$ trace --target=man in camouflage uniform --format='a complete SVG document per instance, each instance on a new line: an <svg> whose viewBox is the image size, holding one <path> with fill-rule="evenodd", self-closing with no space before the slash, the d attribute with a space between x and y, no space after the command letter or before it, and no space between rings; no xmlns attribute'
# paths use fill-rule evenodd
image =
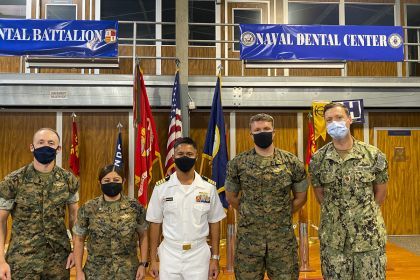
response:
<svg viewBox="0 0 420 280"><path fill-rule="evenodd" d="M9 174L0 183L0 279L27 280L38 280L42 279L55 280L70 279L69 268L74 265L74 261L64 219L67 205L69 212L69 223L71 228L75 222L78 206L78 194L79 182L73 174L55 165L55 157L61 148L59 144L60 140L56 131L48 128L44 128L37 131L34 135L30 149L34 156L33 162ZM6 224L10 212L13 220L12 229L12 235L6 256L4 256L4 245L6 237Z"/></svg>
<svg viewBox="0 0 420 280"><path fill-rule="evenodd" d="M321 252L321 262L323 277L328 280L367 279L371 280L380 279L385 279L386 257L385 252L386 234L384 224L379 207L384 201L386 194L386 182L388 181L387 162L384 154L375 147L354 139L349 132L350 125L352 121L347 108L339 103L330 103L325 106L324 117L327 124L327 130L333 140L318 151L312 158L309 169L316 196L321 206L321 219L319 233Z"/></svg>
<svg viewBox="0 0 420 280"><path fill-rule="evenodd" d="M239 219L235 260L235 275L237 280L254 280L263 279L266 271L271 280L282 279L298 279L299 273L298 268L297 245L292 225L292 213L297 211L306 201L306 194L307 186L306 175L303 163L294 155L288 152L275 148L273 144L274 132L274 121L272 117L266 114L258 114L250 118L250 130L255 144L253 149L240 154L228 163L227 177L225 182L227 198L230 204L239 211Z"/></svg>

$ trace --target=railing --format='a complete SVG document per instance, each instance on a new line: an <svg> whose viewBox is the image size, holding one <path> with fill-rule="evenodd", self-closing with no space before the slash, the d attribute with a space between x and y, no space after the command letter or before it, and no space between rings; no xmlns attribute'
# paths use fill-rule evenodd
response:
<svg viewBox="0 0 420 280"><path fill-rule="evenodd" d="M132 59L133 72L135 68L136 58L148 60L155 60L157 65L161 65L162 60L176 60L177 58L173 56L162 56L162 47L171 46L176 47L173 45L163 45L164 42L176 43L176 39L163 39L161 30L163 25L175 25L175 22L134 21L119 21L120 26L131 25L133 37L125 38L119 38L119 46L132 47L132 55L119 55L118 59ZM216 28L215 33L216 39L210 40L188 39L189 47L197 47L192 43L207 43L212 45L210 47L217 49L215 57L189 57L188 60L206 60L215 61L215 71L216 73L218 65L224 63L226 67L230 61L241 62L241 72L243 77L246 66L243 61L240 60L239 56L231 56L230 44L240 43L236 40L220 39L223 37L227 37L229 33L229 29L239 26L239 24L211 23L189 23L189 26L213 26ZM403 26L404 32L404 62L406 62L407 72L408 74L411 68L415 71L414 75L420 76L420 65L415 65L420 62L420 26ZM329 63L324 61L317 62L313 61L304 62L300 61L294 64L290 61L285 61L284 66L277 66L271 68L335 68L339 69L344 67L345 62L340 63L334 62ZM155 38L141 38L137 31L137 27L145 25L155 25L158 32L155 32ZM156 56L139 56L137 50L137 46L144 46L145 44L156 48ZM413 37L413 31L414 29L416 40L413 42L408 42L409 36ZM269 65L257 68L270 69ZM222 36L222 28L224 32L224 36ZM233 37L233 29L230 33ZM157 75L161 75L161 73L154 73ZM227 75L227 70L224 74Z"/></svg>
<svg viewBox="0 0 420 280"><path fill-rule="evenodd" d="M220 56L210 57L189 57L189 60L214 60L219 62L219 64L223 62L234 61L242 62L241 65L241 72L244 73L245 65L238 57L229 57L229 48L228 44L240 43L236 40L228 40L224 39L206 40L188 39L189 47L196 47L190 43L208 43L213 45L217 49L216 53ZM416 63L420 63L420 26L403 26L405 35L404 38L404 62L409 62L406 64ZM171 42L176 43L176 39L172 39L152 38L154 39L137 38L137 26L142 25L153 24L162 26L163 25L176 25L172 22L130 21L120 21L119 24L133 24L133 38L120 38L120 41L129 41L133 42L132 47L134 55L128 56L120 56L120 58L131 58L133 61L133 65L135 65L136 47L140 45L136 42L156 42L155 47L160 48L162 47L162 42ZM217 33L221 34L221 30L223 27L225 37L229 34L228 29L240 25L238 24L212 23L189 23L189 26L214 26L220 30ZM309 62L310 68L343 68L340 66L334 66L337 62L327 63L325 61L317 63ZM162 60L175 60L177 57L161 56L144 56L140 59L150 59L159 61ZM416 30L416 42L408 42L408 36L409 30ZM300 62L298 66L292 66L288 67L286 63L283 68L305 68L304 63ZM222 48L224 48L224 56L222 57ZM411 47L415 48L416 52L414 53ZM231 33L233 37L233 29ZM220 38L223 37L219 35Z"/></svg>

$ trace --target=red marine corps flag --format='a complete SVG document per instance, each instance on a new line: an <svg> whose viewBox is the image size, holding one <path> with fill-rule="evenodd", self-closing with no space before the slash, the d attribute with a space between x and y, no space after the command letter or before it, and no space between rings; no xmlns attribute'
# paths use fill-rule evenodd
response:
<svg viewBox="0 0 420 280"><path fill-rule="evenodd" d="M316 149L315 133L313 124L310 118L309 117L308 124L308 136L306 153L305 164L305 169L308 171L309 164L311 159L317 148Z"/></svg>
<svg viewBox="0 0 420 280"><path fill-rule="evenodd" d="M75 121L76 115L74 112L72 115L72 139L70 152L69 163L70 168L74 174L74 175L79 176L79 156L77 126Z"/></svg>
<svg viewBox="0 0 420 280"><path fill-rule="evenodd" d="M142 73L139 65L137 63L135 72L134 93L134 124L137 125L137 133L135 149L135 183L138 187L138 201L144 206L146 206L148 201L148 185L152 178L152 168L155 162L159 161L161 173L163 178L163 172L155 124L150 107Z"/></svg>

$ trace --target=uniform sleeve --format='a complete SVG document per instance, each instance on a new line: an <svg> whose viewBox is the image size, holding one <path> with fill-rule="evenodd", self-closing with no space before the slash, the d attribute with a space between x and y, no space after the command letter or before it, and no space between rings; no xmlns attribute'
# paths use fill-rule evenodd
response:
<svg viewBox="0 0 420 280"><path fill-rule="evenodd" d="M211 223L215 223L220 221L226 217L226 215L215 186L212 186L211 197L210 206L210 210L208 214L208 222Z"/></svg>
<svg viewBox="0 0 420 280"><path fill-rule="evenodd" d="M84 205L78 209L77 218L76 224L73 227L72 232L77 235L82 236L86 236L87 234L89 223L88 215L87 214L85 205Z"/></svg>
<svg viewBox="0 0 420 280"><path fill-rule="evenodd" d="M292 188L294 192L303 192L307 191L308 185L308 183L306 177L307 177L304 165L298 158L294 156L292 160L291 165L292 178L293 186Z"/></svg>
<svg viewBox="0 0 420 280"><path fill-rule="evenodd" d="M148 228L148 223L146 220L146 212L142 205L141 205L136 201L133 202L136 204L136 214L137 212L136 221L137 225L136 230L138 233L142 233L146 231Z"/></svg>
<svg viewBox="0 0 420 280"><path fill-rule="evenodd" d="M225 182L225 189L230 192L237 193L241 190L240 182L238 174L237 162L236 160L232 160L228 162L227 167L227 174Z"/></svg>
<svg viewBox="0 0 420 280"><path fill-rule="evenodd" d="M163 207L162 203L159 198L159 193L158 189L160 188L159 186L155 186L147 209L146 218L147 221L155 223L162 223L163 221Z"/></svg>
<svg viewBox="0 0 420 280"><path fill-rule="evenodd" d="M388 182L389 177L388 176L388 162L387 162L385 154L381 152L378 152L376 160L374 167L375 178L374 183L376 185L383 184L387 182Z"/></svg>
<svg viewBox="0 0 420 280"><path fill-rule="evenodd" d="M79 194L78 189L79 191L80 182L79 180L74 174L70 173L69 180L68 179L69 187L69 192L70 192L69 196L67 200L67 204L71 204L76 203L79 201Z"/></svg>
<svg viewBox="0 0 420 280"><path fill-rule="evenodd" d="M314 158L313 157L309 165L309 172L311 183L311 184L314 188L321 187L322 187L321 182L320 184L319 169Z"/></svg>
<svg viewBox="0 0 420 280"><path fill-rule="evenodd" d="M14 208L18 179L17 177L12 175L7 175L0 183L0 209L9 211Z"/></svg>

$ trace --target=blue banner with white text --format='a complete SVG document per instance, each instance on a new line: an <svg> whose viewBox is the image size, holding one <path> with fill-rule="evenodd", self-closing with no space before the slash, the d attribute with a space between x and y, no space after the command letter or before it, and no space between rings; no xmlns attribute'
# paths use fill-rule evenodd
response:
<svg viewBox="0 0 420 280"><path fill-rule="evenodd" d="M403 61L404 57L403 50L403 29L399 26L345 26L323 25L287 25L265 24L240 24L240 56L242 60L336 60L359 61Z"/></svg>
<svg viewBox="0 0 420 280"><path fill-rule="evenodd" d="M38 20L0 19L0 56L21 56L25 55L38 56L66 57L89 58L112 58L118 56L118 21L97 21L75 20L66 21L62 20Z"/></svg>

